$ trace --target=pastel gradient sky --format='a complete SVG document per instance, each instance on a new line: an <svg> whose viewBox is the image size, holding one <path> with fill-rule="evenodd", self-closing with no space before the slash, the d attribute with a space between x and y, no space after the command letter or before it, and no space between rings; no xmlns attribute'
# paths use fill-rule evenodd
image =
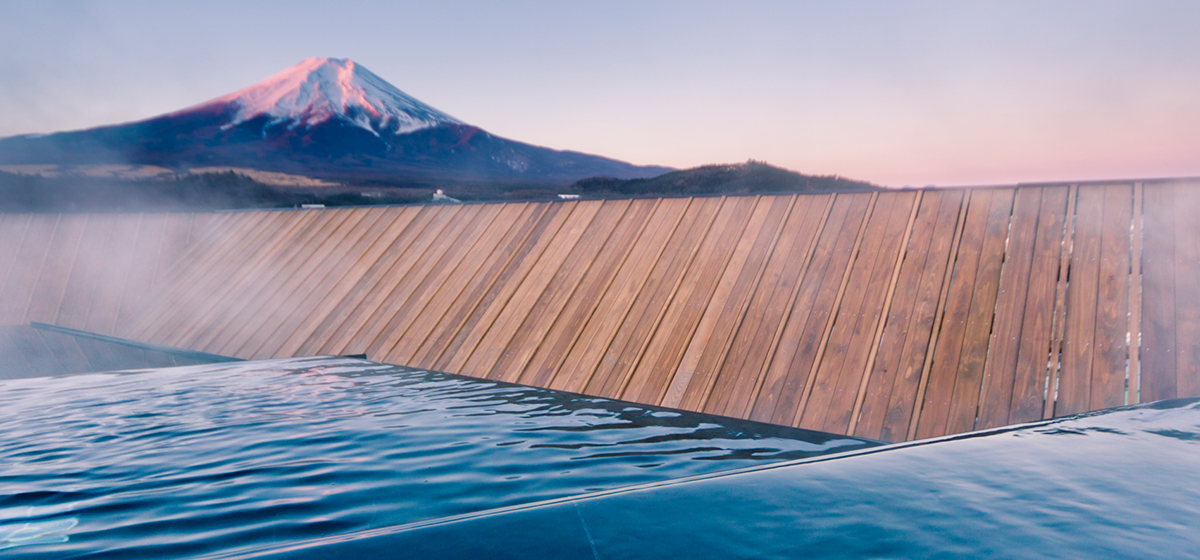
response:
<svg viewBox="0 0 1200 560"><path fill-rule="evenodd" d="M756 159L811 174L838 174L889 185L960 185L1200 175L1200 2L1193 0L805 1L475 2L308 2L304 1L92 2L5 0L0 7L0 136L83 128L146 118L198 103L253 84L310 56L349 57L420 100L498 135L534 144L599 154L636 163L681 167Z"/></svg>

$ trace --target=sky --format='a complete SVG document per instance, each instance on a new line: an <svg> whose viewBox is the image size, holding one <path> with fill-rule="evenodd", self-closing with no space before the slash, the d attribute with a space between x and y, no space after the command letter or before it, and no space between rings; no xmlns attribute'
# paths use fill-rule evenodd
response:
<svg viewBox="0 0 1200 560"><path fill-rule="evenodd" d="M809 174L844 176L890 186L962 186L1030 182L1200 176L1200 3L1193 0L807 1L513 1L365 2L249 1L161 2L6 0L0 3L0 136L70 130L142 119L193 105L251 85L312 56L350 58L429 105L499 136L548 147L592 153L636 163L686 167L755 159Z"/></svg>

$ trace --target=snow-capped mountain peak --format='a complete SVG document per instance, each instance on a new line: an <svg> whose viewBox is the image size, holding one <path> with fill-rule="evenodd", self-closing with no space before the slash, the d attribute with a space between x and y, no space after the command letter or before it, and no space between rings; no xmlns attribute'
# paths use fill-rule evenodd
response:
<svg viewBox="0 0 1200 560"><path fill-rule="evenodd" d="M377 134L387 131L393 134L403 134L442 124L465 124L458 120L413 98L365 68L348 59L310 58L257 84L203 104L192 109L219 106L233 112L233 121L225 127L232 127L263 116L267 117L269 125L285 124L289 128L315 125L337 117Z"/></svg>

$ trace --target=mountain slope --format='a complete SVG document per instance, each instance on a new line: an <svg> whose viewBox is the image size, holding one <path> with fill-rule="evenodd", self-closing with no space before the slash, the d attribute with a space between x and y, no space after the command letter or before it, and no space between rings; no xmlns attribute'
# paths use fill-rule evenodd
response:
<svg viewBox="0 0 1200 560"><path fill-rule="evenodd" d="M79 131L0 139L0 165L58 164L63 165L106 164L156 165L178 170L204 166L246 167L354 182L395 181L497 181L510 183L563 184L586 177L603 175L624 178L651 177L669 170L661 167L640 167L599 156L547 149L502 138L460 121L413 98L351 60L318 58L310 59L246 89L183 110L142 121Z"/></svg>
<svg viewBox="0 0 1200 560"><path fill-rule="evenodd" d="M573 184L563 191L588 196L747 194L826 192L848 192L882 190L877 185L836 176L810 176L751 160L742 164L704 166L665 173L651 178L625 179L602 177L584 179Z"/></svg>

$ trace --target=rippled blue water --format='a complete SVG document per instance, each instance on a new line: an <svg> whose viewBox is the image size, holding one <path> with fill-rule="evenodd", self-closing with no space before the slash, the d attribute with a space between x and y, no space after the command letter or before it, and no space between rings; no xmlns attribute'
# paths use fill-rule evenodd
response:
<svg viewBox="0 0 1200 560"><path fill-rule="evenodd" d="M1197 558L1200 550L1200 402L1192 399L1163 402L1017 428L918 443L874 448L857 453L632 488L431 523L418 524L305 543L287 550L262 550L260 556L275 558L355 557L450 558L620 558L624 559L825 558Z"/></svg>
<svg viewBox="0 0 1200 560"><path fill-rule="evenodd" d="M177 558L291 547L339 535L352 537L377 529L639 484L870 447L873 443L849 438L653 408L341 358L318 358L214 365L0 382L0 554L11 557Z"/></svg>

